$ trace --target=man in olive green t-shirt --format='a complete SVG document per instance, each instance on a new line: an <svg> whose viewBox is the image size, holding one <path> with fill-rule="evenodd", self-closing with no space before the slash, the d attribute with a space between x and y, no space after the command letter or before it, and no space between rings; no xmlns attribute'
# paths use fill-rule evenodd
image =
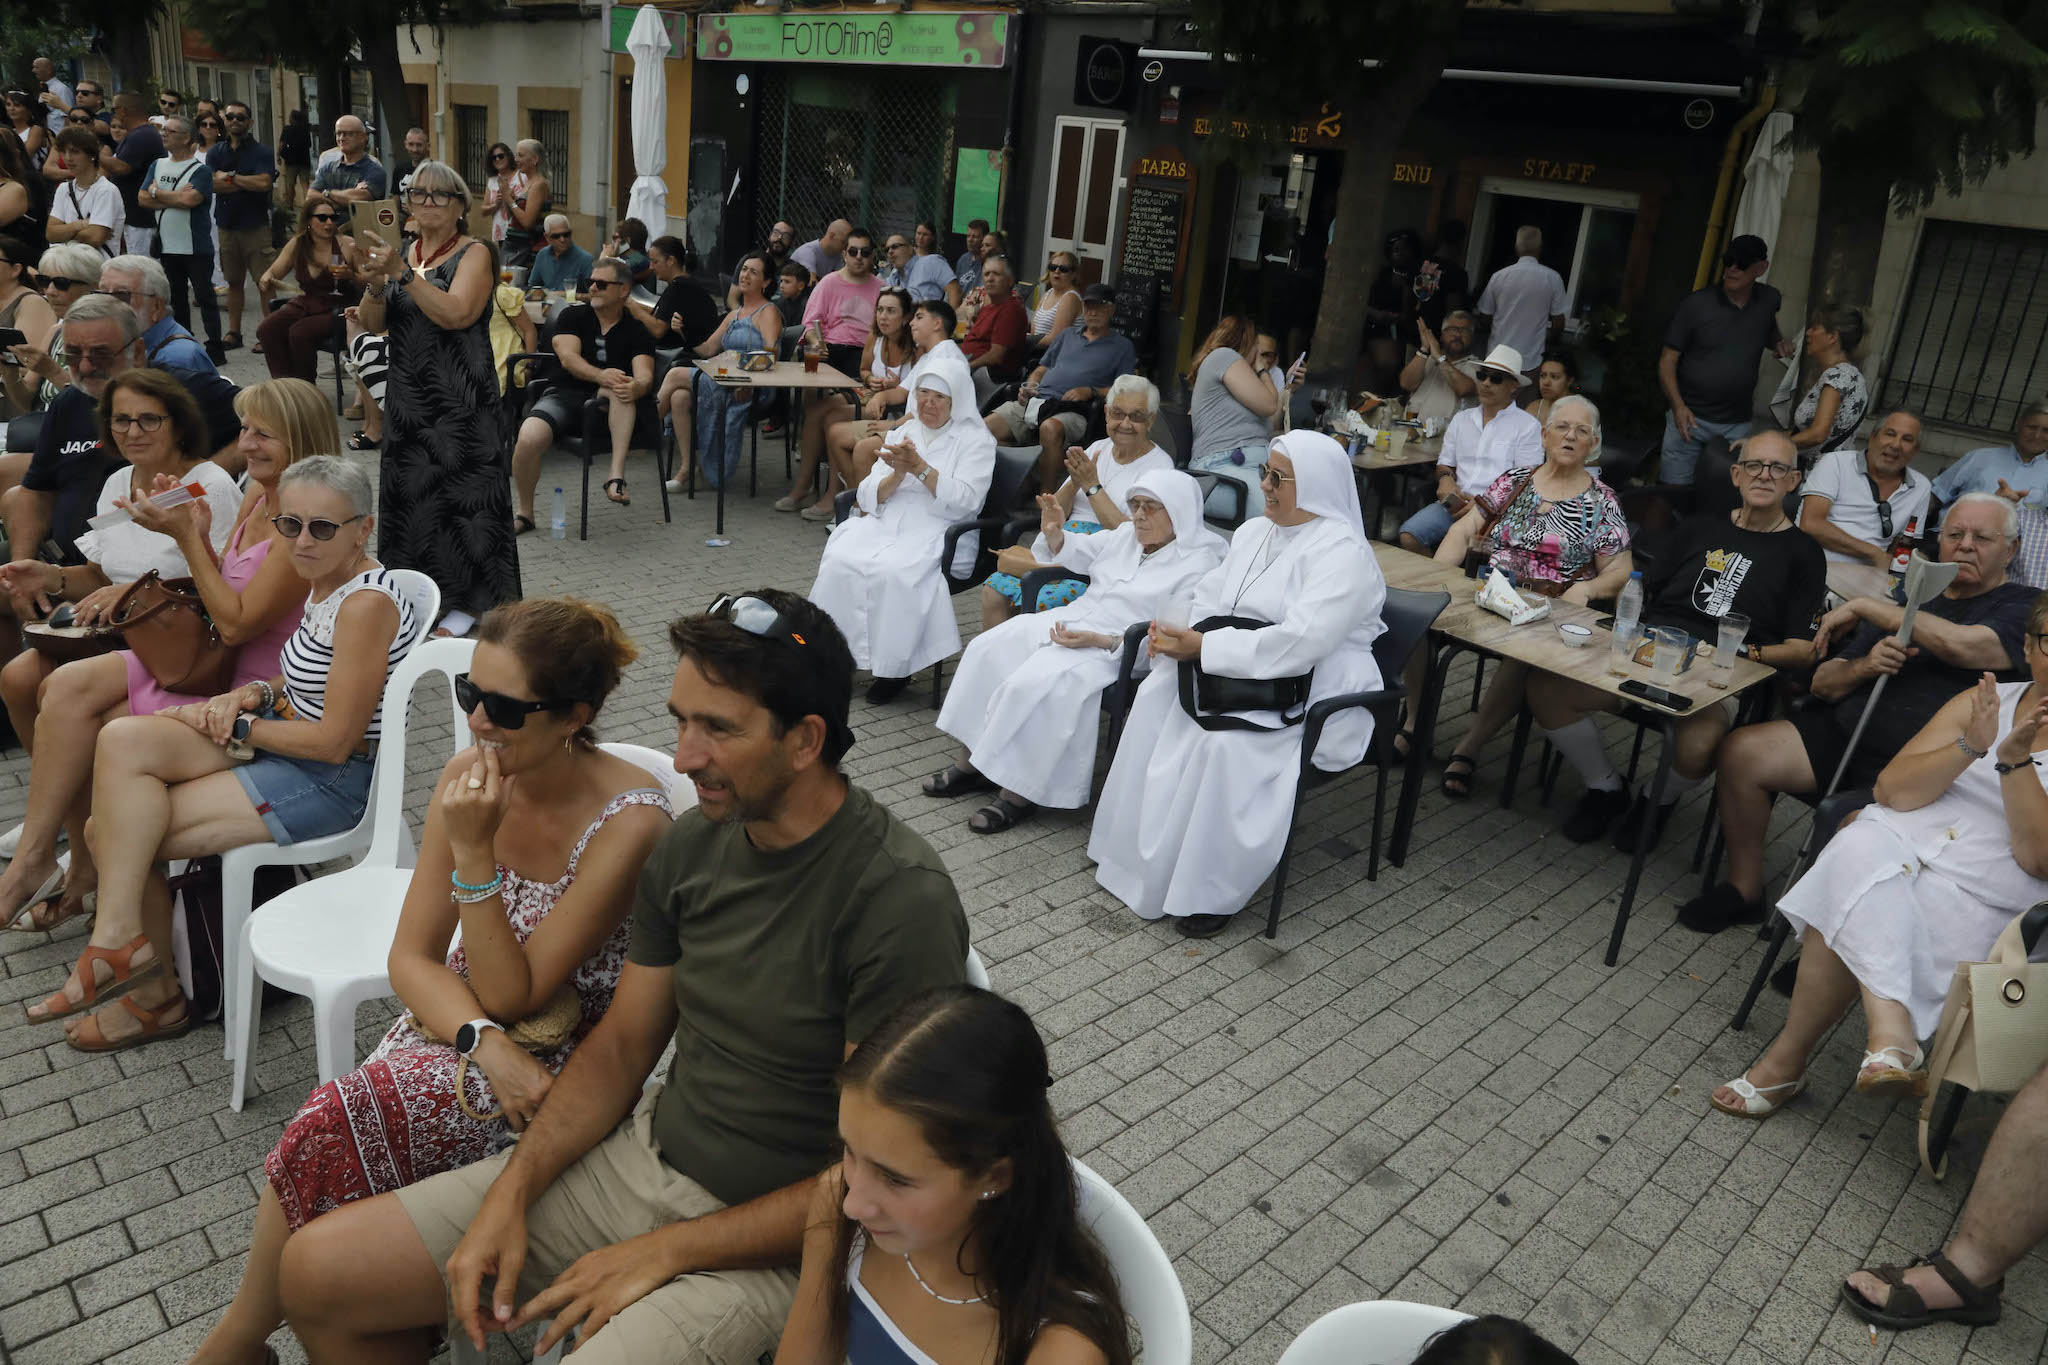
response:
<svg viewBox="0 0 2048 1365"><path fill-rule="evenodd" d="M669 632L680 657L669 705L678 722L677 768L695 781L697 803L658 844L641 871L628 957L610 1009L563 1069L521 1140L505 1154L324 1215L293 1237L282 1286L290 1323L316 1358L350 1358L406 1340L447 1319L481 1349L485 1332L553 1318L536 1352L578 1329L577 1361L751 1365L770 1354L794 1296L804 1220L815 1175L837 1157L835 1071L851 1049L901 1003L965 978L967 927L951 878L930 846L837 771L848 746L853 664L845 641L826 613L794 594L762 590L673 623ZM677 1050L665 1084L644 1098L641 1089L672 1036ZM496 1278L489 1304L479 1304L485 1278Z"/></svg>

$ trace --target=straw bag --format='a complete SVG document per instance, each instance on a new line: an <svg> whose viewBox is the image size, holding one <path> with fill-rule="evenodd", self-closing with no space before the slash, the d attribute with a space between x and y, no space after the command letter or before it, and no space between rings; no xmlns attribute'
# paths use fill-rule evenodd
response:
<svg viewBox="0 0 2048 1365"><path fill-rule="evenodd" d="M2021 1088L2048 1063L2048 964L2028 960L2048 929L2048 901L2015 917L1996 939L1986 962L1958 963L1929 1058L1926 1086L1919 1113L1918 1138L1921 1165L1937 1181L1945 1173L1945 1157L1939 1167L1930 1158L1930 1125L1936 1096L1943 1081L1981 1092L2010 1093Z"/></svg>
<svg viewBox="0 0 2048 1365"><path fill-rule="evenodd" d="M567 1043L582 1019L581 999L572 984L564 982L541 1009L503 1030L510 1040L531 1053L539 1054L554 1051ZM464 1113L479 1123L498 1119L504 1112L501 1104L488 1113L479 1113L470 1105L462 1085L471 1059L465 1056L459 1059L456 1076L455 1093L458 1104ZM436 1036L415 1015L414 1026L424 1037L433 1042L446 1042Z"/></svg>

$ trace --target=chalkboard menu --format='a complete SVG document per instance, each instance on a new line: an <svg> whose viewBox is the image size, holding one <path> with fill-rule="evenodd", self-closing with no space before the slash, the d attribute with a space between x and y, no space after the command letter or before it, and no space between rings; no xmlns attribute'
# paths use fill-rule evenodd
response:
<svg viewBox="0 0 2048 1365"><path fill-rule="evenodd" d="M1115 300L1114 329L1130 340L1141 357L1149 357L1153 349L1161 291L1159 276L1127 269L1119 274L1115 284Z"/></svg>
<svg viewBox="0 0 2048 1365"><path fill-rule="evenodd" d="M1181 240L1186 198L1184 191L1133 183L1128 189L1126 216L1122 236L1121 268L1124 274L1140 273L1171 281L1179 273Z"/></svg>

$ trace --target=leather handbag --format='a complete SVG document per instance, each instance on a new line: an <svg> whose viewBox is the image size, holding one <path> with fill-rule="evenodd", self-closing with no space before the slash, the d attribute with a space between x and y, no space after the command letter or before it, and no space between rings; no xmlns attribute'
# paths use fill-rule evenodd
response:
<svg viewBox="0 0 2048 1365"><path fill-rule="evenodd" d="M1271 731L1301 724L1310 692L1313 672L1272 679L1252 679L1222 676L1201 670L1199 658L1178 662L1178 684L1181 704L1189 716L1205 729ZM1243 617L1219 615L1207 618L1193 625L1197 631L1231 628L1255 630L1265 628L1273 623ZM1281 712L1282 722L1279 726L1264 725L1238 716L1217 713L1267 710Z"/></svg>
<svg viewBox="0 0 2048 1365"><path fill-rule="evenodd" d="M164 579L153 569L126 587L109 613L109 624L119 631L124 647L133 651L159 686L170 692L209 696L224 692L232 681L237 650L223 640L191 578Z"/></svg>
<svg viewBox="0 0 2048 1365"><path fill-rule="evenodd" d="M1943 1177L1946 1159L1938 1167L1930 1158L1930 1129L1936 1097L1943 1081L1988 1093L2011 1093L2021 1088L2048 1064L2048 962L2028 961L2048 928L2048 901L2013 918L1994 943L1987 962L1958 962L1929 1058L1925 1090L1919 1113L1918 1140L1921 1164L1933 1180Z"/></svg>
<svg viewBox="0 0 2048 1365"><path fill-rule="evenodd" d="M582 1010L580 997L572 984L564 982L542 1008L504 1030L510 1040L531 1053L540 1054L554 1051L566 1044L581 1022ZM455 1088L458 1105L466 1115L479 1122L488 1122L503 1115L502 1104L488 1113L478 1113L469 1102L462 1082L471 1059L465 1056L458 1060ZM413 1022L418 1032L430 1042L445 1042L434 1034L415 1016Z"/></svg>

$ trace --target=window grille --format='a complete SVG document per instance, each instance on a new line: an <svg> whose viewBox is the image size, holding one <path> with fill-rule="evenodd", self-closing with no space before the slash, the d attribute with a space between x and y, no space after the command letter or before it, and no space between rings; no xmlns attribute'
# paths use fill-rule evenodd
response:
<svg viewBox="0 0 2048 1365"><path fill-rule="evenodd" d="M542 145L540 164L549 186L551 201L558 207L574 200L573 188L569 181L570 114L567 110L531 109L530 114L530 136Z"/></svg>
<svg viewBox="0 0 2048 1365"><path fill-rule="evenodd" d="M1882 409L1905 408L1929 419L1994 434L2011 432L2021 408L2048 390L2048 249L2048 231L1927 219L1896 327L1880 397Z"/></svg>
<svg viewBox="0 0 2048 1365"><path fill-rule="evenodd" d="M475 196L482 197L483 188L490 177L486 157L489 141L488 110L482 106L457 104L453 106L455 143L455 165Z"/></svg>

